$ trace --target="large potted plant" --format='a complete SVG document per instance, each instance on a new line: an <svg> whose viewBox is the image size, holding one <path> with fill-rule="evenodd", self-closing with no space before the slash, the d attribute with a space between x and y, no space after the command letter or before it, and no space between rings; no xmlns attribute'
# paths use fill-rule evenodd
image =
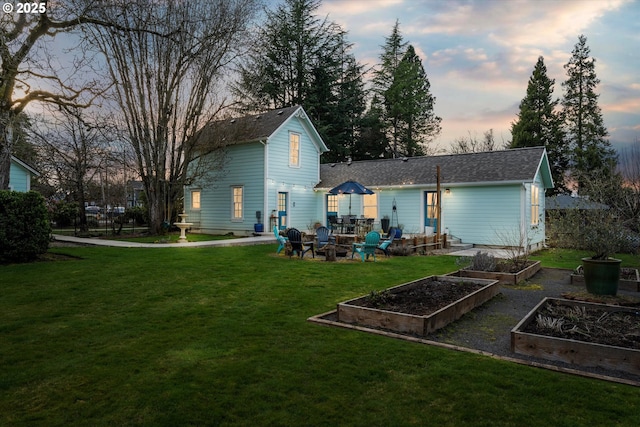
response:
<svg viewBox="0 0 640 427"><path fill-rule="evenodd" d="M620 276L621 259L611 258L617 253L625 252L629 249L628 232L618 219L614 211L606 206L589 203L584 203L553 216L552 221L553 239L559 246L590 251L592 255L588 257L582 258L585 285L588 292L599 295L616 295Z"/></svg>

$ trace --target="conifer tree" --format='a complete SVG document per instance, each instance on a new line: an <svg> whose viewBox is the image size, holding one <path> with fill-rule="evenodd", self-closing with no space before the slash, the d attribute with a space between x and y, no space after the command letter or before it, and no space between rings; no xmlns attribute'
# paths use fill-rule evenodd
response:
<svg viewBox="0 0 640 427"><path fill-rule="evenodd" d="M598 102L597 86L600 82L595 73L595 59L590 56L590 50L586 43L587 39L584 35L580 35L569 62L564 66L568 78L562 85L564 89L564 97L562 101L565 131L570 145L571 157L572 178L580 188L584 180L597 173L609 175L615 171L616 161L616 154L607 138L608 132L604 125L602 114Z"/></svg>
<svg viewBox="0 0 640 427"><path fill-rule="evenodd" d="M436 116L433 111L435 99L430 92L430 84L420 58L416 54L413 46L410 44L396 72L394 83L391 89L396 92L396 104L395 108L401 121L400 138L402 154L410 157L423 155L427 154L427 145L433 137L439 134L441 118Z"/></svg>
<svg viewBox="0 0 640 427"><path fill-rule="evenodd" d="M233 84L232 91L237 100L238 110L242 112L257 112L296 105L303 105L330 151L323 155L322 162L346 160L351 150L352 141L357 138L365 103L365 96L362 66L357 63L354 56L349 52L351 46L346 40L345 33L339 25L316 15L321 0L286 0L274 10L267 11L266 20L258 31L258 37L249 52L247 61L240 67L238 81Z"/></svg>
<svg viewBox="0 0 640 427"><path fill-rule="evenodd" d="M511 126L512 140L510 148L546 146L555 187L548 190L549 194L565 192L564 175L568 165L568 155L562 130L560 114L556 109L560 100L553 100L553 95L555 80L547 77L547 69L544 63L544 58L540 56L529 79L526 96L520 102L518 118Z"/></svg>
<svg viewBox="0 0 640 427"><path fill-rule="evenodd" d="M440 132L440 118L434 115L433 111L435 99L430 93L430 84L419 57L415 54L415 49L404 41L399 30L399 24L397 20L390 36L386 38L380 58L381 62L374 79L374 91L383 102L383 124L386 130L389 147L386 154L390 157L424 155L427 150L426 144Z"/></svg>

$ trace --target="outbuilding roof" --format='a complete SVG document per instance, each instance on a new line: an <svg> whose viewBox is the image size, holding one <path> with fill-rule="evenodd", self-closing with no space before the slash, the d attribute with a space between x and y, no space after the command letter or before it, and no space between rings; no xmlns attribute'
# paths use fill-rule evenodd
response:
<svg viewBox="0 0 640 427"><path fill-rule="evenodd" d="M332 188L347 180L354 180L368 187L423 185L436 185L436 167L440 165L441 185L524 182L533 181L539 168L543 166L548 170L544 172L546 183L550 188L552 184L544 147L524 148L474 153L387 159L322 164L320 171L321 182L315 188Z"/></svg>
<svg viewBox="0 0 640 427"><path fill-rule="evenodd" d="M11 160L22 167L30 173L35 176L40 176L41 174L32 166L31 166L24 161L12 155L11 156Z"/></svg>
<svg viewBox="0 0 640 427"><path fill-rule="evenodd" d="M570 194L561 194L545 198L545 208L548 210L556 210L579 209L587 210L602 209L609 209L608 205L588 200L587 198L569 195Z"/></svg>

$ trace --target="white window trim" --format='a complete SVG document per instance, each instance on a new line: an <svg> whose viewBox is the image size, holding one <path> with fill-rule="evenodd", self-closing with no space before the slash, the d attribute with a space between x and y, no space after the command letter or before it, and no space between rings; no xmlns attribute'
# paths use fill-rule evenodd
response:
<svg viewBox="0 0 640 427"><path fill-rule="evenodd" d="M538 227L540 220L540 188L535 184L531 184L530 207L530 216L531 214L530 222L531 227Z"/></svg>
<svg viewBox="0 0 640 427"><path fill-rule="evenodd" d="M192 210L201 210L202 202L202 193L201 189L192 189L190 193L190 206ZM197 207L194 206L194 193L199 193L199 201L198 199L199 206Z"/></svg>
<svg viewBox="0 0 640 427"><path fill-rule="evenodd" d="M232 185L231 188L231 203L230 210L231 222L244 222L245 205L244 198L245 194L243 185ZM242 213L240 217L235 217L235 189L240 188L242 191L242 199L240 203L240 206Z"/></svg>
<svg viewBox="0 0 640 427"><path fill-rule="evenodd" d="M289 144L288 157L289 167L296 168L301 168L301 140L302 138L300 133L294 132L289 132ZM292 136L297 136L298 147L297 148L297 164L292 163Z"/></svg>

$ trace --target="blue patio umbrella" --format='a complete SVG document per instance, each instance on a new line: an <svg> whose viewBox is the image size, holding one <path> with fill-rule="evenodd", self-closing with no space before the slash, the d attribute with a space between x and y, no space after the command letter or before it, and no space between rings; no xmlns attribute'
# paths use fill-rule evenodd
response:
<svg viewBox="0 0 640 427"><path fill-rule="evenodd" d="M345 194L349 194L350 197L349 202L349 215L351 215L351 194L374 194L374 192L361 184L353 180L349 180L329 190L329 193L334 195Z"/></svg>

